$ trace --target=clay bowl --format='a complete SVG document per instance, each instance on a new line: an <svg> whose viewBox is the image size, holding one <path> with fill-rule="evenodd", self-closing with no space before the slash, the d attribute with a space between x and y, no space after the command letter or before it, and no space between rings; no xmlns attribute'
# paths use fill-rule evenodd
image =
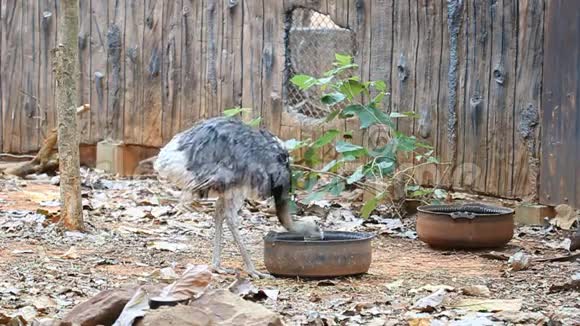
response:
<svg viewBox="0 0 580 326"><path fill-rule="evenodd" d="M287 232L280 233L270 232L264 239L264 259L266 268L271 274L276 276L322 278L362 274L367 272L370 266L372 258L372 252L371 241L375 235L366 233L330 231L325 231L323 240L311 241L305 241L302 236Z"/></svg>
<svg viewBox="0 0 580 326"><path fill-rule="evenodd" d="M430 205L418 207L416 228L419 239L433 247L448 249L472 249L495 248L504 246L512 239L514 226L513 210L508 208L491 206L482 204L467 204L463 205Z"/></svg>

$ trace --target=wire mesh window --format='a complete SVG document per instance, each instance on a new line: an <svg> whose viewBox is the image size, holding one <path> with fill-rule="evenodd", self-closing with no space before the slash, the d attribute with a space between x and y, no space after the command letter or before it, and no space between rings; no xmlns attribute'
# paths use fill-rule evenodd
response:
<svg viewBox="0 0 580 326"><path fill-rule="evenodd" d="M330 109L320 102L321 91L315 88L303 91L293 85L290 80L295 74L305 74L313 76L322 76L324 72L330 70L336 53L349 54L354 55L355 43L354 33L350 30L339 26L328 16L312 10L301 8L296 8L290 13L287 21L285 79L285 107L288 112L297 114L314 119L322 118L328 114Z"/></svg>

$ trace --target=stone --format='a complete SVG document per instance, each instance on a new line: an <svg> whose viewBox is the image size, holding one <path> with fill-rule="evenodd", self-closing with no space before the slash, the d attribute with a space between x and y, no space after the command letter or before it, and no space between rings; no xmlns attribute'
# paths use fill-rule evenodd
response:
<svg viewBox="0 0 580 326"><path fill-rule="evenodd" d="M155 326L159 325L170 326L204 326L215 325L208 314L200 309L195 307L182 305L178 305L173 307L164 307L148 312L142 319L138 320L134 323L134 326Z"/></svg>
<svg viewBox="0 0 580 326"><path fill-rule="evenodd" d="M193 301L190 306L198 309L206 313L209 317L213 325L260 325L279 326L284 325L279 315L271 311L259 304L247 301L234 294L227 290L220 289L206 293L197 300Z"/></svg>
<svg viewBox="0 0 580 326"><path fill-rule="evenodd" d="M61 326L69 325L82 326L112 325L118 317L126 305L138 289L136 286L131 288L126 288L107 290L103 291L86 301L76 306L63 317ZM155 285L151 286L144 286L145 292L157 294L160 290L160 286Z"/></svg>
<svg viewBox="0 0 580 326"><path fill-rule="evenodd" d="M545 218L553 218L556 214L554 208L550 206L531 204L523 204L515 208L515 216L514 218L516 223L522 225L542 225L546 224Z"/></svg>

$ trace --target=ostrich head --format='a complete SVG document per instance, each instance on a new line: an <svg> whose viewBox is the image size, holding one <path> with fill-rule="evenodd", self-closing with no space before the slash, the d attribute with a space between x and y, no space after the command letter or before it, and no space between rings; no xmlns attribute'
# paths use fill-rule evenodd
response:
<svg viewBox="0 0 580 326"><path fill-rule="evenodd" d="M293 222L291 231L304 235L305 240L320 240L324 239L324 232L313 219L309 218L305 218Z"/></svg>

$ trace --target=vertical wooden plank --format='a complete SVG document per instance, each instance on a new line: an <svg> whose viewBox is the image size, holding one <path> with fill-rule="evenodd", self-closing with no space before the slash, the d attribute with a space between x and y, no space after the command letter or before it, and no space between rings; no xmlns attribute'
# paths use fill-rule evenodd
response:
<svg viewBox="0 0 580 326"><path fill-rule="evenodd" d="M39 103L42 109L41 116L41 125L44 135L49 130L56 127L56 112L54 102L54 81L52 67L52 50L55 46L56 40L56 4L55 0L49 0L45 1L39 1L40 19L39 24L40 28L39 63L40 68L39 75L39 93L38 95Z"/></svg>
<svg viewBox="0 0 580 326"><path fill-rule="evenodd" d="M243 72L244 37L243 33L244 27L244 8L242 4L238 2L235 6L229 9L230 23L231 25L229 34L231 35L231 39L233 40L231 52L233 68L232 73L232 106L242 106L243 86L243 81L244 77Z"/></svg>
<svg viewBox="0 0 580 326"><path fill-rule="evenodd" d="M515 197L535 200L538 194L538 181L540 165L539 158L540 138L540 122L551 117L545 114L540 117L542 82L542 67L544 63L544 0L527 0L519 2L517 45L517 64L516 75L514 79L515 87L514 123L513 174L513 184L512 193ZM547 139L543 144L549 148L551 140ZM542 161L542 168L550 166ZM549 193L542 193L544 200ZM551 160L550 155L542 157ZM548 128L545 132L550 133ZM546 177L550 178L549 173Z"/></svg>
<svg viewBox="0 0 580 326"><path fill-rule="evenodd" d="M466 85L468 76L468 72L472 65L468 59L468 47L470 39L469 31L472 18L467 14L472 3L467 1L455 0L447 2L448 12L448 23L450 47L450 61L448 74L448 97L447 101L448 105L447 114L447 136L449 144L450 161L453 165L450 171L450 182L453 187L462 187L462 181L464 173L469 172L471 165L465 163L463 159L464 143L464 132L465 126L464 121L464 117L466 113L465 107L470 104L466 101Z"/></svg>
<svg viewBox="0 0 580 326"><path fill-rule="evenodd" d="M564 203L576 206L580 205L580 190L578 184L580 177L578 170L578 151L580 151L580 114L578 108L580 69L578 54L580 50L580 42L578 38L578 29L580 25L580 2L556 0L546 2L544 46L545 52L543 70L541 124L541 154L540 197L543 203L558 204ZM530 123L529 118L523 117L521 124Z"/></svg>
<svg viewBox="0 0 580 326"><path fill-rule="evenodd" d="M486 171L487 176L485 192L504 197L512 197L512 174L514 142L514 97L516 77L517 35L517 21L518 13L517 2L506 0L500 0L490 6L491 10L491 21L492 31L491 35L492 51L490 66L492 70L489 80L488 128L488 150Z"/></svg>
<svg viewBox="0 0 580 326"><path fill-rule="evenodd" d="M216 81L217 87L212 116L222 116L224 99L223 99L222 95L224 84L224 73L229 67L222 66L224 54L224 48L226 40L225 34L225 15L226 1L218 1L216 5L216 33L215 65Z"/></svg>
<svg viewBox="0 0 580 326"><path fill-rule="evenodd" d="M108 92L108 102L107 113L108 125L107 123L108 135L113 139L118 140L122 140L124 133L124 95L125 62L124 58L125 16L125 1L115 0L109 0L108 11L107 50Z"/></svg>
<svg viewBox="0 0 580 326"><path fill-rule="evenodd" d="M487 149L487 113L489 92L491 44L491 32L490 7L491 2L470 2L468 6L467 72L466 89L464 101L464 113L462 123L463 153L462 164L464 164L462 186L469 190L485 192Z"/></svg>
<svg viewBox="0 0 580 326"><path fill-rule="evenodd" d="M415 108L420 117L415 122L415 135L418 140L426 143L436 148L439 140L438 130L442 128L438 125L440 108L438 96L440 87L440 74L442 62L442 26L444 26L443 13L444 8L441 2L436 2L424 0L418 0L417 4L418 10L419 26L421 26L421 32L418 42L418 52L416 68L416 101ZM424 185L436 185L437 167L432 165L416 168L416 178L418 183Z"/></svg>
<svg viewBox="0 0 580 326"><path fill-rule="evenodd" d="M142 144L149 146L161 146L163 143L161 131L161 116L162 90L161 67L163 60L163 49L161 48L162 34L163 2L160 0L147 0L145 6L145 24L143 40L143 53L144 59L142 69L142 74L144 82L143 109L143 125Z"/></svg>
<svg viewBox="0 0 580 326"><path fill-rule="evenodd" d="M161 107L162 123L162 133L163 143L168 142L171 138L179 129L179 118L181 86L180 70L181 68L181 26L182 0L176 1L163 1L162 35L163 63L161 68L162 80L162 103Z"/></svg>
<svg viewBox="0 0 580 326"><path fill-rule="evenodd" d="M370 31L368 65L368 79L375 81L381 80L385 82L390 90L391 77L393 34L393 10L394 2L391 0L374 0L366 13L368 16L368 24ZM366 145L372 148L384 145L388 140L386 139L387 131L385 127L376 125L371 127L365 135ZM383 111L390 112L390 98L386 97L381 108ZM375 93L370 96L375 96Z"/></svg>
<svg viewBox="0 0 580 326"><path fill-rule="evenodd" d="M243 84L242 107L252 108L252 115L255 117L262 115L261 98L261 86L260 82L262 69L261 68L261 63L263 43L263 36L264 26L263 22L264 16L264 0L256 1L243 1L244 11L244 23L243 32L245 36L243 46Z"/></svg>
<svg viewBox="0 0 580 326"><path fill-rule="evenodd" d="M37 3L34 1L22 1L22 27L21 32L22 60L23 66L20 72L23 76L18 95L23 97L22 107L18 108L21 116L21 132L17 136L20 138L21 146L20 152L33 152L39 148L39 134L40 128L39 123L40 113L38 109L38 79L37 70L38 66L37 35L36 31L37 27L36 7Z"/></svg>
<svg viewBox="0 0 580 326"><path fill-rule="evenodd" d="M392 111L395 112L415 111L416 66L419 31L417 12L417 4L415 1L405 0L404 1L394 1L394 29L392 70L393 72L391 90L392 88ZM400 118L396 120L398 130L407 135L412 135L413 131L413 119ZM402 155L399 157L400 163L413 163L413 156Z"/></svg>
<svg viewBox="0 0 580 326"><path fill-rule="evenodd" d="M108 95L107 60L107 37L108 5L108 1L91 0L91 25L90 42L91 90L90 94L91 114L91 131L90 140L97 141L104 139L107 135L107 117Z"/></svg>
<svg viewBox="0 0 580 326"><path fill-rule="evenodd" d="M276 134L280 131L283 107L282 100L283 69L284 63L284 17L283 4L279 1L269 2L265 11L264 22L262 60L262 78L261 82L263 91L262 94L262 112L263 120L270 130Z"/></svg>
<svg viewBox="0 0 580 326"><path fill-rule="evenodd" d="M89 0L79 1L79 36L78 40L79 52L79 70L80 74L79 78L79 104L90 103L91 79L90 52L90 35L91 25L90 2ZM90 139L91 129L91 114L83 114L79 119L78 127L80 130L81 137L80 142L86 144L95 142Z"/></svg>
<svg viewBox="0 0 580 326"><path fill-rule="evenodd" d="M22 39L23 10L21 1L12 1L6 0L6 5L4 11L3 28L5 37L2 56L3 60L2 74L10 83L5 82L2 84L3 92L4 121L3 138L4 143L3 150L7 152L21 152L21 114L24 94L21 93L22 73L23 66Z"/></svg>
<svg viewBox="0 0 580 326"><path fill-rule="evenodd" d="M206 22L204 39L206 40L204 45L206 46L203 53L205 57L205 65L204 86L203 97L205 101L204 114L204 118L214 116L218 110L218 103L217 99L218 91L218 82L217 78L218 70L217 62L218 62L219 25L222 25L219 21L219 0L208 0L206 4L205 13L205 18ZM259 77L259 70L256 71ZM255 69L259 69L257 66Z"/></svg>
<svg viewBox="0 0 580 326"><path fill-rule="evenodd" d="M184 11L182 31L183 35L182 40L183 44L182 49L182 80L183 90L181 109L181 130L191 127L199 116L201 108L201 98L200 100L201 87L200 78L202 69L200 65L201 57L200 51L201 49L201 41L203 17L203 1L189 0L185 0L183 4Z"/></svg>
<svg viewBox="0 0 580 326"><path fill-rule="evenodd" d="M139 144L141 140L142 128L141 123L144 111L143 98L143 68L145 64L143 61L143 38L145 22L145 8L143 0L127 0L125 4L126 19L124 53L125 51L125 73L124 121L125 121L123 141L128 144Z"/></svg>
<svg viewBox="0 0 580 326"><path fill-rule="evenodd" d="M5 39L4 30L4 24L6 16L5 15L5 11L6 7L5 0L0 0L0 152L4 152L4 119L3 82L3 70L4 72L3 65L3 51Z"/></svg>

